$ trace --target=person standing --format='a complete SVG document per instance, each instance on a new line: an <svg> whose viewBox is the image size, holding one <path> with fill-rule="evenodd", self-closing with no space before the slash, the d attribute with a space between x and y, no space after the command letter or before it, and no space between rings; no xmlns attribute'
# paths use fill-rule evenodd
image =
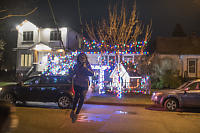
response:
<svg viewBox="0 0 200 133"><path fill-rule="evenodd" d="M71 119L72 117L72 122L74 122L77 118L77 117L80 112L84 102L84 99L88 90L89 82L89 77L87 76L93 76L94 74L93 70L92 70L91 66L88 61L87 57L85 53L80 53L77 57L77 63L74 67L70 75L73 76L74 83L74 87L75 95L74 99L71 113L70 114ZM78 108L77 106L78 103Z"/></svg>

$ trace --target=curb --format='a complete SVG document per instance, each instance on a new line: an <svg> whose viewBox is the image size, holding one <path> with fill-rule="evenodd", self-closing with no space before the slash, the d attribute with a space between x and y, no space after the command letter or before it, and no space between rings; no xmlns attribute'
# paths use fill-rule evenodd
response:
<svg viewBox="0 0 200 133"><path fill-rule="evenodd" d="M90 104L103 105L108 105L121 106L131 106L144 107L152 106L154 104L138 104L124 103L113 103L99 102L87 101L83 102L86 104Z"/></svg>

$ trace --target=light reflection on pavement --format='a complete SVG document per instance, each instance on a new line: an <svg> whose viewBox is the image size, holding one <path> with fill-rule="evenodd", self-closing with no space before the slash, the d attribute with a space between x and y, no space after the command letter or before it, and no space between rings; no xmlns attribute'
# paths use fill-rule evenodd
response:
<svg viewBox="0 0 200 133"><path fill-rule="evenodd" d="M128 112L119 110L117 111L115 111L114 114L128 114Z"/></svg>
<svg viewBox="0 0 200 133"><path fill-rule="evenodd" d="M109 119L111 115L107 114L101 114L87 113L81 113L78 117L77 121L80 122L100 122L105 121Z"/></svg>

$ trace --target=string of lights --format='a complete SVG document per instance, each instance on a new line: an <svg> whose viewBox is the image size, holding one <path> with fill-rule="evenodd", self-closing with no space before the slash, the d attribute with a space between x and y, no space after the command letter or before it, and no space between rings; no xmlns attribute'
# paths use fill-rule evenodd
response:
<svg viewBox="0 0 200 133"><path fill-rule="evenodd" d="M129 45L123 44L125 45L111 45L105 45L104 42L98 44L97 42L93 41L90 43L87 41L85 39L83 45L87 45L86 46L83 52L89 56L95 55L99 55L100 56L99 69L100 73L99 78L100 76L99 89L99 93L105 92L104 90L105 72L108 72L110 76L117 64L120 63L127 69L125 70L132 70L133 72L137 72L137 63L131 60L125 58L119 62L117 61L120 55L134 55L143 55L150 54L147 52L139 52L139 47L140 48L141 48L148 43L145 41L139 42L135 42ZM76 63L75 58L75 57L83 51L74 51L76 52L71 52L67 53L64 57L62 54L48 54L48 61L47 66L43 72L43 74L48 75L64 75L68 74L71 68L73 68L74 64ZM116 82L118 82L118 86L117 90L113 88L112 92L116 93L119 98L121 98L123 93L142 93L146 92L142 90L139 91L133 90L138 88L142 89L145 89L146 84L148 81L146 77L141 79L142 80L137 79L137 86L131 87L130 86L126 88L126 89L122 87L122 83L120 74L120 70L117 74L118 77ZM102 49L102 47L108 47L111 49ZM137 47L138 51L135 51L136 49L133 48ZM101 69L104 65L105 67L106 68L102 69ZM130 49L125 49L128 48ZM118 54L118 58L117 57Z"/></svg>

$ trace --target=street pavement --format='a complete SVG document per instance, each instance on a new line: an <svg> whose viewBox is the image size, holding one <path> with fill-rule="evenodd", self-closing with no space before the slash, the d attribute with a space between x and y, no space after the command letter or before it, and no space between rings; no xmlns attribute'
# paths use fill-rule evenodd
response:
<svg viewBox="0 0 200 133"><path fill-rule="evenodd" d="M151 95L136 94L134 95L128 96L124 96L121 98L116 97L118 96L105 94L98 95L100 94L94 95L93 93L93 95L86 99L85 102L85 103L89 104L106 105L124 106L144 106L142 107L155 104L151 101Z"/></svg>
<svg viewBox="0 0 200 133"><path fill-rule="evenodd" d="M36 103L32 102L27 104L26 106L20 106L16 107L16 114L19 122L18 127L13 130L12 133L200 133L200 109L192 109L180 110L176 112L169 112L164 110L163 108L152 105L147 107L129 106L118 106L104 105L84 104L83 108L79 116L77 121L73 124L69 116L70 112L69 108L66 110L58 109L57 105L53 103Z"/></svg>

